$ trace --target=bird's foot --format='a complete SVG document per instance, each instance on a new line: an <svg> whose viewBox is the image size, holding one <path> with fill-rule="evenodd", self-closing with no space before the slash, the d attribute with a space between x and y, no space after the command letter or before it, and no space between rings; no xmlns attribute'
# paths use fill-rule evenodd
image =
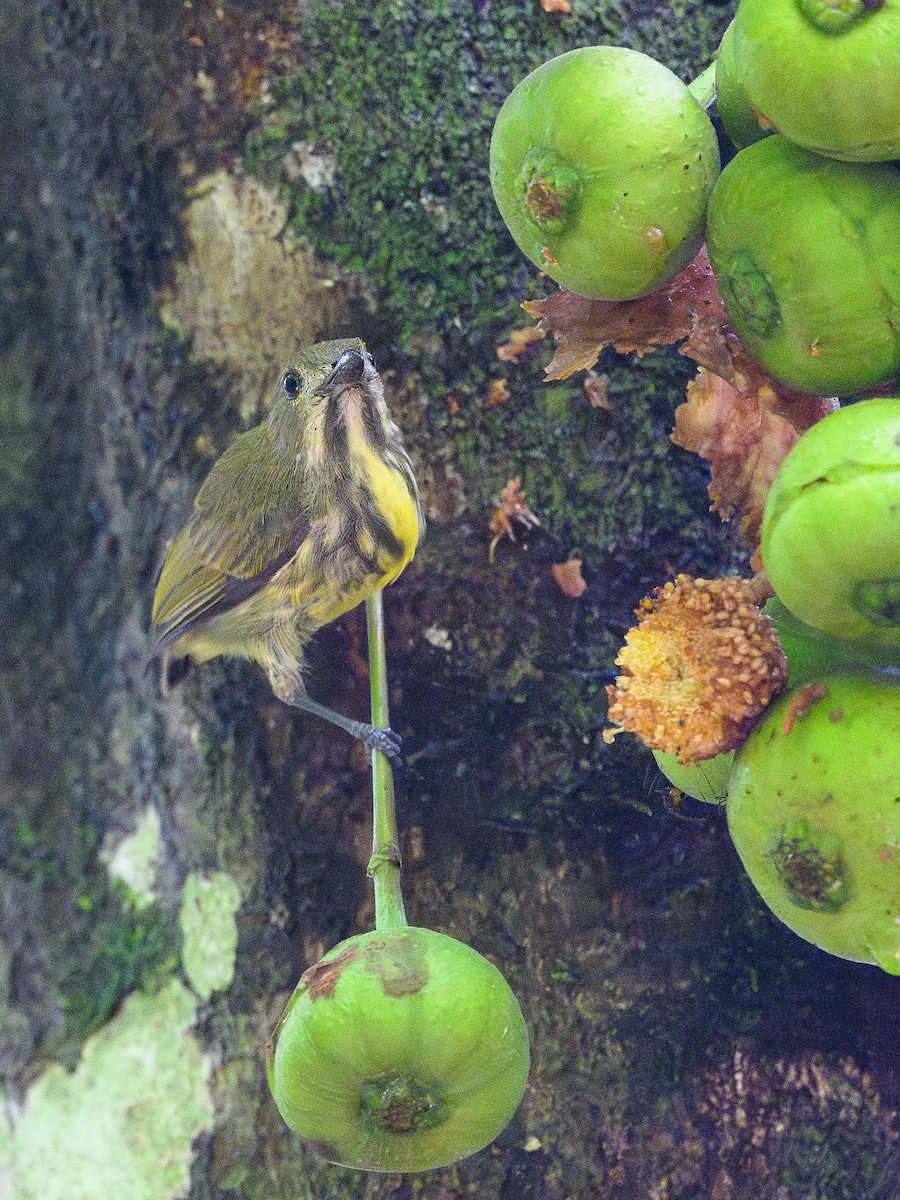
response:
<svg viewBox="0 0 900 1200"><path fill-rule="evenodd" d="M364 745L371 751L377 750L385 754L394 769L402 769L403 765L402 752L402 739L390 728L369 727L369 731L360 737Z"/></svg>

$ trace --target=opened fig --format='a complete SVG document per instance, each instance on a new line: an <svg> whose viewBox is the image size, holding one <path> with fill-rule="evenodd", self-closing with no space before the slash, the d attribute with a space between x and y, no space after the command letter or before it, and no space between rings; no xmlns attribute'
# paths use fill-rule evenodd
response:
<svg viewBox="0 0 900 1200"><path fill-rule="evenodd" d="M483 1148L504 1128L521 1100L529 1072L528 1037L519 1005L501 973L486 959L464 943L431 930L404 926L359 935L339 944L304 973L273 1034L268 1049L269 1086L285 1121L330 1162L365 1170L411 1172L448 1165Z"/></svg>
<svg viewBox="0 0 900 1200"><path fill-rule="evenodd" d="M703 108L671 70L649 57L631 49L605 46L577 49L548 61L517 85L498 113L490 146L490 177L498 209L523 253L562 286L586 297L619 300L645 295L671 279L695 256L703 237L706 203L720 166L716 134Z"/></svg>

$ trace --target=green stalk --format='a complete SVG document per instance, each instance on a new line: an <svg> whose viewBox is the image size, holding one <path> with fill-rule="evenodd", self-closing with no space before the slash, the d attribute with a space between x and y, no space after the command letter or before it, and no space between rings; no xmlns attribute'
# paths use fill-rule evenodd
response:
<svg viewBox="0 0 900 1200"><path fill-rule="evenodd" d="M401 862L398 839L392 767L389 760L381 751L372 750L373 809L373 852L366 872L373 879L375 903L375 926L378 931L405 927L407 923L400 881ZM389 717L382 595L380 590L366 600L367 631L368 635L372 723L377 728L389 728Z"/></svg>
<svg viewBox="0 0 900 1200"><path fill-rule="evenodd" d="M687 85L688 89L694 97L705 109L709 107L716 96L716 64L714 59L692 82Z"/></svg>

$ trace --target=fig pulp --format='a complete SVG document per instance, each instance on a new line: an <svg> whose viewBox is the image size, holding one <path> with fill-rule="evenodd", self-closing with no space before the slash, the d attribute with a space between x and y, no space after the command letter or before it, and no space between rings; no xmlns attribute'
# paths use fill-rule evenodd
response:
<svg viewBox="0 0 900 1200"><path fill-rule="evenodd" d="M745 94L764 120L791 141L823 155L850 161L888 161L900 157L900 0L741 0L732 27L732 57L731 86Z"/></svg>
<svg viewBox="0 0 900 1200"><path fill-rule="evenodd" d="M547 62L519 83L503 104L496 121L490 146L490 177L498 209L522 252L560 285L585 297L620 300L637 297L660 287L690 262L702 243L707 199L719 170L718 144L711 121L687 88L669 69L642 53L621 47L589 47L571 51Z"/></svg>
<svg viewBox="0 0 900 1200"><path fill-rule="evenodd" d="M519 1005L500 971L471 947L435 931L404 926L360 935L340 943L304 974L270 1040L267 1065L270 1089L285 1122L331 1163L375 1171L422 1171L450 1164L485 1147L508 1122L522 1098L529 1070L528 1036Z"/></svg>
<svg viewBox="0 0 900 1200"><path fill-rule="evenodd" d="M823 418L803 434L782 463L769 490L763 516L761 551L764 566L779 600L803 623L836 638L900 650L900 398L877 398L851 404Z"/></svg>
<svg viewBox="0 0 900 1200"><path fill-rule="evenodd" d="M707 239L709 256L730 321L750 355L773 375L801 391L823 396L849 395L890 380L900 372L900 174L894 165L840 163L803 150L776 134L741 150L722 172L709 202Z"/></svg>
<svg viewBox="0 0 900 1200"><path fill-rule="evenodd" d="M900 683L891 675L831 675L779 699L738 753L729 781L726 813L732 839L749 877L770 909L797 934L830 953L859 962L874 963L893 975L900 972Z"/></svg>

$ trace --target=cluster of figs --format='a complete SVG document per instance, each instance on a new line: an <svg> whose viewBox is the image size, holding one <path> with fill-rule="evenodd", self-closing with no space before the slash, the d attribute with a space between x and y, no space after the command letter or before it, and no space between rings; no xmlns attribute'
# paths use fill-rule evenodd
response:
<svg viewBox="0 0 900 1200"><path fill-rule="evenodd" d="M810 395L847 396L880 385L900 373L900 146L900 2L896 0L741 0L715 61L716 104L734 155L721 172L720 146L697 83L685 85L662 63L629 48L602 46L577 49L544 63L514 88L498 114L489 151L491 180L498 209L522 252L564 288L591 299L630 300L659 289L690 263L704 239L729 319L749 354L776 378Z"/></svg>
<svg viewBox="0 0 900 1200"><path fill-rule="evenodd" d="M514 89L498 114L490 151L491 180L499 210L523 252L560 285L587 298L634 299L664 286L693 259L705 238L728 315L746 348L772 375L811 395L846 395L884 383L900 373L900 171L900 0L742 0L715 63L719 113L737 152L722 172L717 134L700 99L665 66L629 48L590 47L563 54L535 70ZM717 800L727 779L730 829L741 856L762 895L798 932L834 952L900 973L900 801L900 684L900 399L855 403L812 427L785 462L768 499L761 549L778 596L772 611L797 684L827 678L829 699L797 723L798 736L784 738L781 709L762 722L741 753L687 768L666 764L686 792ZM284 1121L329 1161L361 1170L418 1172L450 1164L490 1143L513 1115L528 1085L529 1039L518 1001L496 967L470 947L439 932L407 926L402 914L336 946L302 976L267 1047L269 1084Z"/></svg>
<svg viewBox="0 0 900 1200"><path fill-rule="evenodd" d="M787 455L770 487L763 516L761 556L775 594L763 607L776 629L789 666L786 689L764 713L741 749L694 763L679 763L673 756L654 753L661 770L676 787L700 800L725 804L729 833L750 879L773 913L797 934L831 954L900 975L900 398L878 397L845 405L812 426Z"/></svg>
<svg viewBox="0 0 900 1200"><path fill-rule="evenodd" d="M491 181L499 210L522 252L560 285L591 300L632 300L661 288L689 263L704 241L730 322L750 356L779 381L810 395L851 397L891 388L900 368L900 0L741 0L711 68L688 86L660 63L631 49L603 46L575 50L543 64L513 90L498 115L490 148ZM766 606L789 660L788 689L760 720L743 749L691 764L654 751L664 775L687 794L726 805L730 832L749 875L769 907L796 932L832 954L900 972L900 398L856 399L812 427L789 453L770 488L763 521L761 556L776 595ZM719 141L705 106L714 97L726 138Z"/></svg>

